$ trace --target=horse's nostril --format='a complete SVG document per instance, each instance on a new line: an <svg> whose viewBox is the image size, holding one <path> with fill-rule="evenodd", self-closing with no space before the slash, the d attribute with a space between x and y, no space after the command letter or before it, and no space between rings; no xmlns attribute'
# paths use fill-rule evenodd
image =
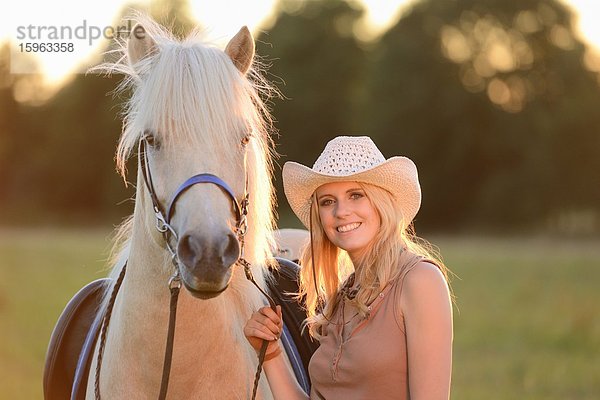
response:
<svg viewBox="0 0 600 400"><path fill-rule="evenodd" d="M229 266L233 264L237 261L240 256L240 246L236 236L230 232L225 241L225 245L222 256L223 264L225 266Z"/></svg>
<svg viewBox="0 0 600 400"><path fill-rule="evenodd" d="M185 234L180 239L178 245L178 255L180 259L184 264L192 266L196 264L196 261L202 258L202 247L198 241L193 235Z"/></svg>

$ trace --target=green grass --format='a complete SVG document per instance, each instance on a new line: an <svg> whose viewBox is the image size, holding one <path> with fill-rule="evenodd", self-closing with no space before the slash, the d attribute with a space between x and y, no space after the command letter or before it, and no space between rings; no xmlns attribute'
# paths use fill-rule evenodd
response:
<svg viewBox="0 0 600 400"><path fill-rule="evenodd" d="M431 237L432 242L439 246L447 264L457 276L451 283L456 297L454 363L452 398L460 400L571 399L583 400L600 398L600 302L600 240L591 240L511 239ZM54 324L65 304L78 289L91 280L105 275L109 231L11 230L0 230L0 399L42 399L42 373L47 343Z"/></svg>
<svg viewBox="0 0 600 400"><path fill-rule="evenodd" d="M453 399L558 399L600 399L600 309L597 304L600 300L600 244L598 240L576 241L564 241L545 239L519 240L515 239L460 239L454 240L439 240L440 249L448 265L459 277L452 282L456 297L453 387Z"/></svg>
<svg viewBox="0 0 600 400"><path fill-rule="evenodd" d="M0 235L0 400L42 399L42 380L45 355L51 332L60 313L73 294L87 282L105 275L105 262L110 246L108 238L110 231L12 230L2 229Z"/></svg>

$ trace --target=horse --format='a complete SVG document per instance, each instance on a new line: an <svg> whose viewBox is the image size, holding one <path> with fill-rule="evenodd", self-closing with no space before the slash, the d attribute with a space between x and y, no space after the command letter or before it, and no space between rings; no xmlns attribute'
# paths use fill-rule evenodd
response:
<svg viewBox="0 0 600 400"><path fill-rule="evenodd" d="M126 77L118 90L132 90L124 111L123 128L116 155L118 169L124 174L126 161L138 148L139 153L134 212L121 228L115 266L109 275L112 279L100 307L102 313L111 308L110 325L105 328L104 348L100 351L100 339L96 345L85 398L98 398L95 385L103 399L146 399L158 397L165 355L170 298L169 285L180 282L185 289L179 295L167 397L174 399L249 399L258 362L256 353L244 338L243 327L252 312L265 304L265 299L247 278L239 260L241 254L259 287L265 288L273 262L274 192L272 181L272 120L263 98L269 88L254 69L254 39L245 26L230 40L224 51L215 46L201 41L197 31L181 41L149 18L138 18L137 24L120 50L122 55L117 62L100 66L98 70L123 73ZM258 398L273 398L265 378L258 383ZM198 173L209 174L210 178L179 185ZM102 367L96 379L99 354ZM167 216L158 212L168 204ZM118 290L113 285L121 279Z"/></svg>

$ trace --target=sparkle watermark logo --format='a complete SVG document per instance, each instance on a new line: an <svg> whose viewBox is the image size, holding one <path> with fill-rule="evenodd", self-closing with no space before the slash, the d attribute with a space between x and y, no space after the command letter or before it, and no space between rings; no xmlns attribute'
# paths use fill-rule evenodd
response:
<svg viewBox="0 0 600 400"><path fill-rule="evenodd" d="M63 65L67 70L75 68L75 72L85 72L89 66L83 60L108 49L110 42L116 40L124 40L133 35L138 38L143 38L146 34L142 27L135 28L133 21L129 20L118 26L101 26L89 23L87 19L83 19L76 24L22 24L14 26L14 34L11 41L11 73L34 73L39 72L49 65Z"/></svg>

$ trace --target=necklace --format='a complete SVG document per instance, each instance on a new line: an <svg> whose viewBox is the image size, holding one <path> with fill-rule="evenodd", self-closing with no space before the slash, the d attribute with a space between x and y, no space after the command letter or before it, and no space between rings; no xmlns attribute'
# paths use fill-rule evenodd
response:
<svg viewBox="0 0 600 400"><path fill-rule="evenodd" d="M345 309L344 305L346 299L353 300L356 296L360 287L358 284L354 289L350 289L354 283L355 279L355 275L353 272L348 278L346 282L343 286L339 291L333 301L335 302L329 318L323 310L321 314L325 319L329 323L334 325L341 326L345 325L349 323L360 314L357 311L349 320L345 321L343 315L341 315L341 322L333 321L330 317L333 317L336 313L336 311L341 304L342 309L341 312L343 314Z"/></svg>
<svg viewBox="0 0 600 400"><path fill-rule="evenodd" d="M354 300L360 289L360 284L353 288L351 287L354 285L355 279L355 273L352 273L348 278L346 282L342 288L340 290L340 294L346 299L350 300Z"/></svg>

